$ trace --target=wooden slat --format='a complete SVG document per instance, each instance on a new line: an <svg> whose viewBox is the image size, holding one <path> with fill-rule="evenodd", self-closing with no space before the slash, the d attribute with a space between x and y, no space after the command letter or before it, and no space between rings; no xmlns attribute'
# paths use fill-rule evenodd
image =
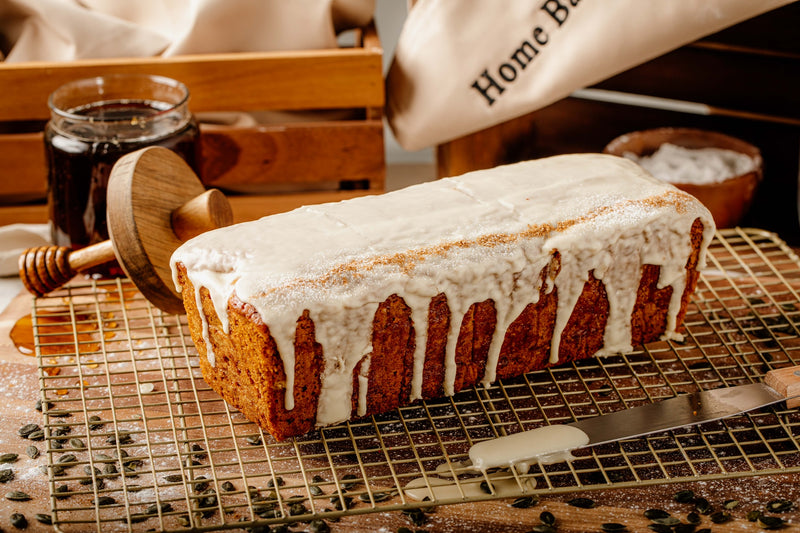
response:
<svg viewBox="0 0 800 533"><path fill-rule="evenodd" d="M269 215L287 211L305 205L311 205L328 202L336 202L365 195L381 193L381 190L360 190L356 191L325 191L302 193L270 194L260 195L228 195L232 207L235 223L243 222ZM16 223L47 223L47 206L41 203L27 205L0 205L0 226Z"/></svg>
<svg viewBox="0 0 800 533"><path fill-rule="evenodd" d="M204 183L219 188L241 191L254 190L259 192L274 191L345 188L360 180L368 182L368 189L383 189L385 170L382 121L377 120L353 120L238 128L223 126L201 125L201 147L204 163L201 173ZM0 168L0 204L19 203L44 198L46 194L46 171L42 134L38 133L0 135L0 161L5 162Z"/></svg>
<svg viewBox="0 0 800 533"><path fill-rule="evenodd" d="M0 182L0 205L11 203L22 203L44 198L46 194L46 169L42 133L23 133L21 134L8 134L0 135Z"/></svg>
<svg viewBox="0 0 800 533"><path fill-rule="evenodd" d="M48 119L49 113L46 103L48 95L61 84L72 80L112 73L143 73L168 76L187 84L191 94L190 108L194 111L223 111L318 109L337 108L382 107L384 103L382 75L382 51L372 36L374 29L368 28L363 37L370 47L344 49L190 55L174 57L100 59L54 62L0 63L0 121Z"/></svg>
<svg viewBox="0 0 800 533"><path fill-rule="evenodd" d="M201 175L205 184L220 188L238 190L277 190L301 186L338 189L341 182L368 181L370 189L383 188L385 168L383 144L383 123L379 120L339 121L236 128L203 125L201 138L204 164Z"/></svg>

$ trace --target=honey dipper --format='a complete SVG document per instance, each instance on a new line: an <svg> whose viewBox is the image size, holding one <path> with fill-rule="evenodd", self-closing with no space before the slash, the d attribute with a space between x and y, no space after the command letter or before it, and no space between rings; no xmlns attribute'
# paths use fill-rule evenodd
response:
<svg viewBox="0 0 800 533"><path fill-rule="evenodd" d="M215 189L206 190L196 174L180 156L163 147L148 147L121 157L110 172L107 194L107 221L110 239L78 250L55 246L46 246L28 249L20 256L19 265L20 278L29 292L41 296L60 287L81 271L115 259L144 296L155 306L169 313L183 313L182 301L173 285L170 263L170 255L182 242L206 231L231 224L232 216L230 205L223 193Z"/></svg>

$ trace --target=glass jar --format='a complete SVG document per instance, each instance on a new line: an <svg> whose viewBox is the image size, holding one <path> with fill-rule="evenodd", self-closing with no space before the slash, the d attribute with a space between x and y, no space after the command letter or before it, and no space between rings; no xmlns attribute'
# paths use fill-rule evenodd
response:
<svg viewBox="0 0 800 533"><path fill-rule="evenodd" d="M188 107L189 91L183 83L164 77L134 74L117 74L73 81L61 86L50 95L48 103L52 114L44 133L48 178L48 208L53 244L76 249L109 239L106 221L106 188L111 169L119 157L147 146L160 145L175 151L197 172L199 164L199 128ZM91 273L106 275L121 275L118 267L103 265Z"/></svg>

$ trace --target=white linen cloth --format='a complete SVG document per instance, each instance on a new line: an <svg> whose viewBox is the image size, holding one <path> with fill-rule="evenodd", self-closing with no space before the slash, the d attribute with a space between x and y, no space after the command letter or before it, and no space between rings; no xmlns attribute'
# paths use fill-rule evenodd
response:
<svg viewBox="0 0 800 533"><path fill-rule="evenodd" d="M93 58L169 56L186 54L318 49L337 47L337 33L369 23L374 13L374 0L56 0L0 0L0 57L10 62L35 61L64 61Z"/></svg>

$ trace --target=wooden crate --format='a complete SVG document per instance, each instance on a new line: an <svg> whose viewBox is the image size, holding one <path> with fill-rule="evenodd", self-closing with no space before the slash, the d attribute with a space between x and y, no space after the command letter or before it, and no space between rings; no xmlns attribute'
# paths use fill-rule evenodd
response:
<svg viewBox="0 0 800 533"><path fill-rule="evenodd" d="M437 173L440 177L527 159L572 152L599 152L615 137L631 131L665 126L710 129L738 137L760 147L764 161L764 178L748 215L741 223L775 231L792 244L800 245L800 226L797 200L800 156L800 41L795 37L800 20L800 4L794 3L736 25L614 76L591 88L610 92L619 97L619 102L587 97L569 97L530 114L437 146ZM705 105L710 109L708 114L681 112L674 106L660 106L666 102L640 96Z"/></svg>
<svg viewBox="0 0 800 533"><path fill-rule="evenodd" d="M385 168L382 114L384 99L381 44L373 24L356 32L355 46L328 50L197 55L163 58L132 58L51 63L0 63L0 197L0 225L18 222L46 222L46 175L42 131L49 116L47 97L56 87L71 80L111 73L143 73L167 76L184 82L191 92L190 108L194 113L217 112L253 112L274 111L335 113L335 120L302 119L267 125L235 126L200 124L203 159L201 177L207 185L229 190L235 221L247 220L306 204L343 199L384 190Z"/></svg>

